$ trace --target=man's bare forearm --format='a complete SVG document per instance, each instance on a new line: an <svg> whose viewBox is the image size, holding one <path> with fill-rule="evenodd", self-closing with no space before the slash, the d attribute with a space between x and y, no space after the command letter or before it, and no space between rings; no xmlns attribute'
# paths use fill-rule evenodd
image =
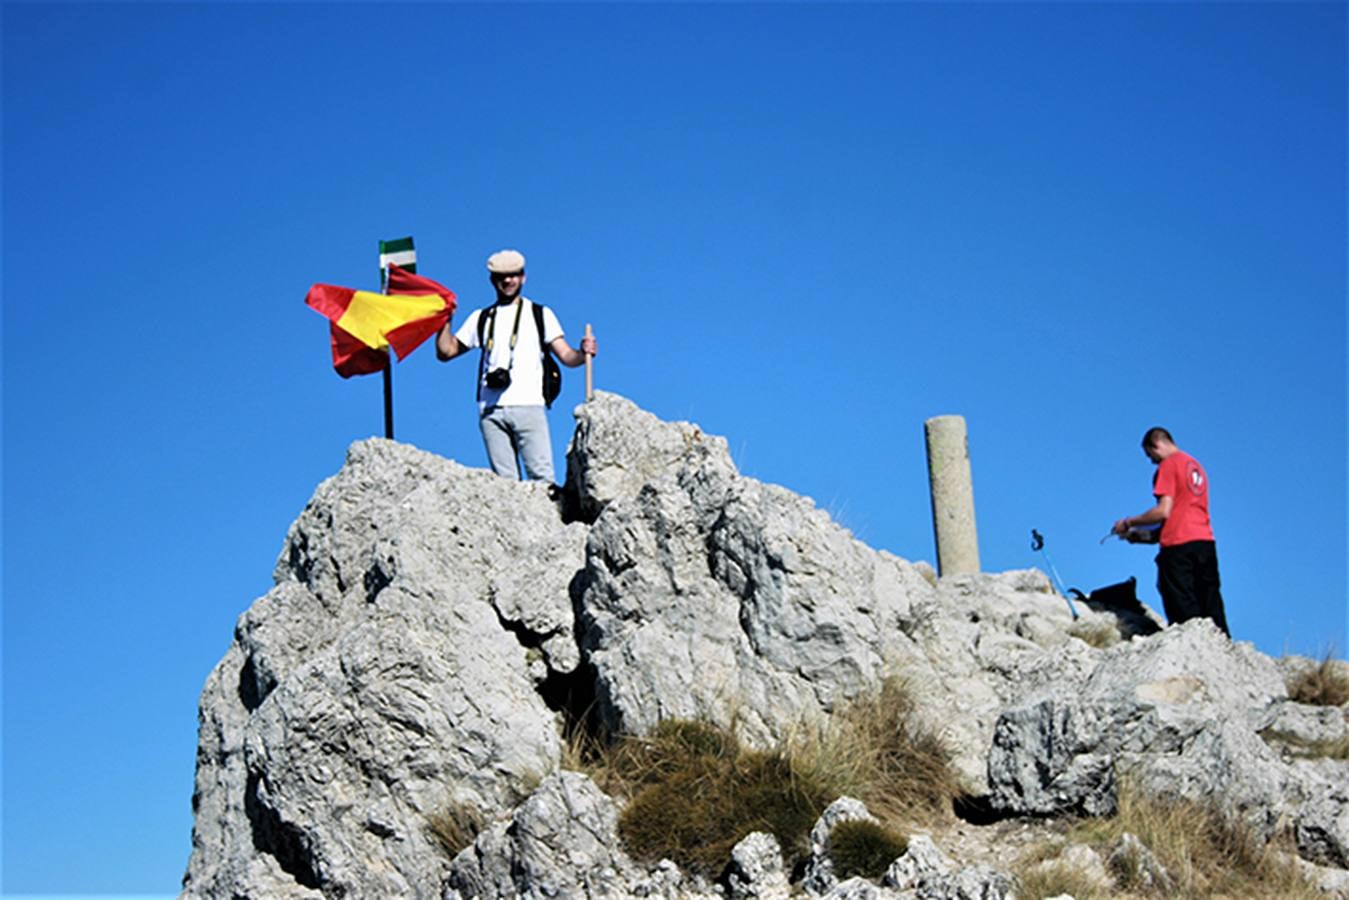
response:
<svg viewBox="0 0 1349 900"><path fill-rule="evenodd" d="M564 337L560 337L551 342L549 346L558 361L571 368L581 366L588 356L594 356L597 352L597 344L593 335L583 338L581 348L577 349L570 346L566 341Z"/></svg>
<svg viewBox="0 0 1349 900"><path fill-rule="evenodd" d="M438 359L442 361L448 361L466 352L468 348L455 337L451 330L451 325L447 323L436 336L436 354Z"/></svg>

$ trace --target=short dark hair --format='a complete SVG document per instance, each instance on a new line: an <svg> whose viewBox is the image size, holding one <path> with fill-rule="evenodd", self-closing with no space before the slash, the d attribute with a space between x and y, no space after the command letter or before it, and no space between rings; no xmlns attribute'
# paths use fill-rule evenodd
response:
<svg viewBox="0 0 1349 900"><path fill-rule="evenodd" d="M1159 426L1155 426L1147 430L1142 439L1142 447L1145 449L1151 448L1159 438L1163 439L1170 443L1175 444L1174 439L1167 429Z"/></svg>

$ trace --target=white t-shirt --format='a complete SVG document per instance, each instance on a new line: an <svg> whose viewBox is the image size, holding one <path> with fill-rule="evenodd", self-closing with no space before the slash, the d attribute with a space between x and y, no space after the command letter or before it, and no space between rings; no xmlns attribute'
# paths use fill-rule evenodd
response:
<svg viewBox="0 0 1349 900"><path fill-rule="evenodd" d="M485 383L480 385L479 407L496 406L545 406L542 388L543 374L539 338L531 307L533 302L522 296L520 305L495 306L477 310L468 316L455 333L456 340L470 349L478 349L478 319L492 309L496 310L490 334L484 334L484 344L490 340L492 347L490 356L480 368L480 379L494 368L510 368L511 384L503 390L488 388ZM544 344L548 344L565 333L551 308L543 307ZM510 340L518 307L520 319L517 340L512 362Z"/></svg>

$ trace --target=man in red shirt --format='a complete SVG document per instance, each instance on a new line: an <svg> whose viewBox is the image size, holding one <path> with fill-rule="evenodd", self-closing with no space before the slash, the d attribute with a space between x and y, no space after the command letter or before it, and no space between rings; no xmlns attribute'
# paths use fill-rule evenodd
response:
<svg viewBox="0 0 1349 900"><path fill-rule="evenodd" d="M1156 504L1139 515L1118 520L1111 531L1134 543L1160 543L1161 548L1156 558L1158 570L1158 588L1169 623L1174 624L1205 615L1230 637L1221 594L1215 543L1208 512L1208 482L1206 474L1199 462L1178 448L1166 428L1154 427L1145 432L1142 442L1143 451L1157 467L1153 488ZM1145 527L1160 524L1160 529Z"/></svg>

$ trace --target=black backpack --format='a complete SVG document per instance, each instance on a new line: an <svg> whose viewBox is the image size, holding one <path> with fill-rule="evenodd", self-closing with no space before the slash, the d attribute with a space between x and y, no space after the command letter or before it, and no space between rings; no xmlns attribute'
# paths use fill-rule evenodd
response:
<svg viewBox="0 0 1349 900"><path fill-rule="evenodd" d="M543 374L542 386L546 407L550 409L554 400L559 396L561 389L561 372L560 367L550 348L544 341L543 306L530 301L540 348ZM484 337L489 319L494 321L497 307L493 306L486 314L480 315L477 325L477 335L479 346L484 347ZM486 351L484 351L479 368L486 365ZM481 370L478 382L481 386Z"/></svg>

